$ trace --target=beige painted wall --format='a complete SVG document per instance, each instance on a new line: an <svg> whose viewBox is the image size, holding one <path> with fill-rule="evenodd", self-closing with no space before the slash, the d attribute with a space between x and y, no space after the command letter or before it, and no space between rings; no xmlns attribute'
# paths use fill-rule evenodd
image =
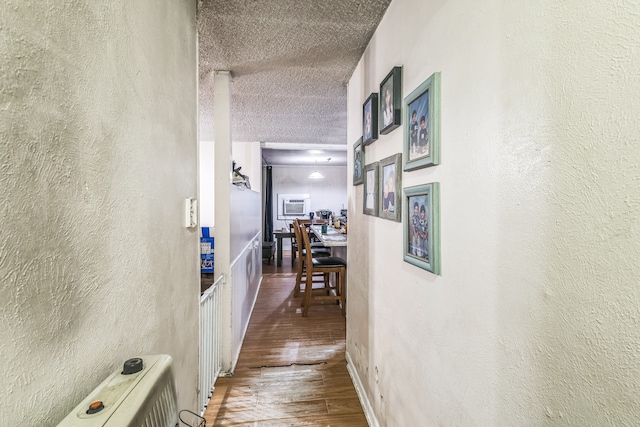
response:
<svg viewBox="0 0 640 427"><path fill-rule="evenodd" d="M199 204L200 226L205 227L214 227L215 223L215 176L214 172L215 156L215 146L213 141L200 141L199 144L199 196L198 200Z"/></svg>
<svg viewBox="0 0 640 427"><path fill-rule="evenodd" d="M5 0L0 5L0 391L0 425L55 426L81 399L130 356L165 352L173 357L179 395L179 407L195 410L198 372L198 231L183 228L184 197L196 196L197 164L197 47L195 20L196 2L187 0L84 2L48 2Z"/></svg>
<svg viewBox="0 0 640 427"><path fill-rule="evenodd" d="M349 187L349 234L364 251L349 250L347 350L381 426L410 426L639 425L640 421L640 294L638 290L640 247L640 144L639 52L640 28L637 24L640 3L617 0L606 2L553 1L393 0L348 86L349 142L361 136L361 105L394 65L404 65L404 96L437 70L442 72L442 165L403 173L403 187L432 182L441 182L442 276L437 276L402 261L402 224L362 215L362 186ZM398 129L365 148L368 163L402 151L402 129Z"/></svg>

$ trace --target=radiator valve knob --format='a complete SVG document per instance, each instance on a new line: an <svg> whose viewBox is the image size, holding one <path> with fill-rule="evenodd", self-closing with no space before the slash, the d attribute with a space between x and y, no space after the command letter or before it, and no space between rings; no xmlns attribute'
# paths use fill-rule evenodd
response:
<svg viewBox="0 0 640 427"><path fill-rule="evenodd" d="M89 409L85 412L90 415L97 413L104 409L104 405L102 401L95 401L90 404Z"/></svg>
<svg viewBox="0 0 640 427"><path fill-rule="evenodd" d="M133 358L124 362L124 365L122 373L124 375L128 375L133 374L139 372L143 370L143 360L140 358Z"/></svg>

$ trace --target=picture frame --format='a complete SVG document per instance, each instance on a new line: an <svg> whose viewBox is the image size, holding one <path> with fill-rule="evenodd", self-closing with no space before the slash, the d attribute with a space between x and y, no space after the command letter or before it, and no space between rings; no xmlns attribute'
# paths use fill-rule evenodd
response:
<svg viewBox="0 0 640 427"><path fill-rule="evenodd" d="M378 198L379 176L379 163L375 162L367 165L364 168L364 188L363 213L368 215L377 216L378 214Z"/></svg>
<svg viewBox="0 0 640 427"><path fill-rule="evenodd" d="M364 167L365 157L364 150L363 139L364 138L360 137L357 142L353 144L353 157L354 161L353 178L353 184L354 186L363 184L364 180Z"/></svg>
<svg viewBox="0 0 640 427"><path fill-rule="evenodd" d="M366 146L378 139L378 93L372 93L367 99L363 105L363 134L363 144Z"/></svg>
<svg viewBox="0 0 640 427"><path fill-rule="evenodd" d="M379 99L380 97L379 114L380 119L379 128L379 134L387 134L400 126L402 121L402 67L395 65L392 69L380 84Z"/></svg>
<svg viewBox="0 0 640 427"><path fill-rule="evenodd" d="M403 189L403 250L404 261L440 276L440 194L439 183L435 182L427 184L410 187Z"/></svg>
<svg viewBox="0 0 640 427"><path fill-rule="evenodd" d="M379 196L378 217L398 222L401 222L402 202L402 154L399 153L383 159L379 161Z"/></svg>
<svg viewBox="0 0 640 427"><path fill-rule="evenodd" d="M407 96L403 100L404 124L404 130L403 171L409 171L436 165L440 163L440 72L436 72L427 79Z"/></svg>

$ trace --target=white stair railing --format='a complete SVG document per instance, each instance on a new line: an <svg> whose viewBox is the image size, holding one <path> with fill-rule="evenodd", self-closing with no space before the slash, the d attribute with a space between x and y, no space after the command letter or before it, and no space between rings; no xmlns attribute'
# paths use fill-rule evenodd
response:
<svg viewBox="0 0 640 427"><path fill-rule="evenodd" d="M221 302L222 288L225 282L225 278L222 274L202 295L200 301L200 393L199 398L200 402L201 414L203 414L212 395L216 380L220 374L222 365L221 358L222 336L222 330L221 326L222 318Z"/></svg>

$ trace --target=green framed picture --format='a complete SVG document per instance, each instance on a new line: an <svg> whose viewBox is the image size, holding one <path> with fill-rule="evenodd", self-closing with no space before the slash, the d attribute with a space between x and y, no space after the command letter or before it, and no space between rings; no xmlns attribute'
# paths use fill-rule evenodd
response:
<svg viewBox="0 0 640 427"><path fill-rule="evenodd" d="M364 171L364 196L363 213L368 215L377 216L378 214L378 194L379 176L378 178L379 170L379 163L375 162L365 166Z"/></svg>
<svg viewBox="0 0 640 427"><path fill-rule="evenodd" d="M406 97L403 102L404 125L404 161L403 170L408 171L436 165L440 162L440 73L436 72L426 80Z"/></svg>
<svg viewBox="0 0 640 427"><path fill-rule="evenodd" d="M380 191L379 197L378 217L400 222L402 209L401 210L402 199L401 195L402 187L402 154L399 153L388 157L379 161L379 183Z"/></svg>
<svg viewBox="0 0 640 427"><path fill-rule="evenodd" d="M353 186L363 184L364 180L364 170L363 170L365 158L364 155L364 150L363 139L361 136L353 146L353 162L354 167L353 172Z"/></svg>
<svg viewBox="0 0 640 427"><path fill-rule="evenodd" d="M403 243L404 261L405 261L440 276L440 216L439 183L430 183L422 185L410 187L403 189Z"/></svg>

